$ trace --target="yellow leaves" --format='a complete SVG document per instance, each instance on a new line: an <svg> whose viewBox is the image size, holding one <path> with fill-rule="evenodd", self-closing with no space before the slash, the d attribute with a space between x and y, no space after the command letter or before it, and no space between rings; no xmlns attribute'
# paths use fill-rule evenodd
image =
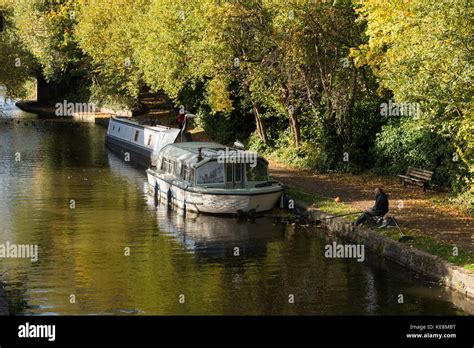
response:
<svg viewBox="0 0 474 348"><path fill-rule="evenodd" d="M218 76L208 82L207 89L207 97L208 101L212 108L214 112L225 112L230 113L233 109L232 103L230 95L226 81L222 78Z"/></svg>
<svg viewBox="0 0 474 348"><path fill-rule="evenodd" d="M464 83L472 66L466 58L471 54L466 49L469 45L472 29L466 31L466 24L472 16L465 9L468 0L448 0L441 2L432 2L427 0L393 1L362 0L358 2L361 6L358 11L367 22L368 43L350 51L357 65L369 64L382 85L393 91L396 99L424 100L431 110L450 112L455 108L465 109L466 98L468 91Z"/></svg>
<svg viewBox="0 0 474 348"><path fill-rule="evenodd" d="M365 43L357 48L355 48L351 47L349 51L349 57L352 58L356 67L359 68L363 66L368 64L367 53L368 55L368 47Z"/></svg>
<svg viewBox="0 0 474 348"><path fill-rule="evenodd" d="M11 7L13 4L13 0L0 0L0 7L4 8Z"/></svg>

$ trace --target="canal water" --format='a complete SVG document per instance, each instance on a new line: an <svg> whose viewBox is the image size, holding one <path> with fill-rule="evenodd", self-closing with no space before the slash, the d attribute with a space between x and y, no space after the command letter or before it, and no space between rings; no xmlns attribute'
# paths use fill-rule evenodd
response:
<svg viewBox="0 0 474 348"><path fill-rule="evenodd" d="M9 103L0 108L0 244L10 243L39 245L37 262L26 259L0 259L0 276L15 314L34 315L223 315L358 315L387 314L401 315L432 314L467 314L452 302L452 293L437 285L419 278L404 269L371 254L362 262L352 259L328 259L324 257L324 246L332 242L322 230L292 224L282 217L262 217L251 221L209 216L183 216L156 204L144 192L145 176L143 171L125 164L104 147L105 129L100 126L53 120L40 120L34 115L23 113ZM399 303L399 295L403 295L403 304Z"/></svg>

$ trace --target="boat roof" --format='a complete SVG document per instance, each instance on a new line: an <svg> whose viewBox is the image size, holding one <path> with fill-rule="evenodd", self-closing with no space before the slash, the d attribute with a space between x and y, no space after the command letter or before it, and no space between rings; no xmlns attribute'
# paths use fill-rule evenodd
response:
<svg viewBox="0 0 474 348"><path fill-rule="evenodd" d="M116 116L112 117L112 120L119 123L127 124L127 125L142 129L145 128L157 131L161 131L176 130L179 134L180 130L180 129L176 128L172 128L160 125L154 126L147 125L141 124L135 121L133 121L126 117L114 117Z"/></svg>
<svg viewBox="0 0 474 348"><path fill-rule="evenodd" d="M224 155L226 159L234 156L238 153L249 152L231 147L227 147L221 144L210 142L184 142L182 143L175 143L166 145L161 151L160 154L168 158L173 158L179 161L201 165L213 159L217 159L219 157ZM199 150L201 148L201 155L202 159L198 164ZM259 158L265 160L259 156L256 156Z"/></svg>

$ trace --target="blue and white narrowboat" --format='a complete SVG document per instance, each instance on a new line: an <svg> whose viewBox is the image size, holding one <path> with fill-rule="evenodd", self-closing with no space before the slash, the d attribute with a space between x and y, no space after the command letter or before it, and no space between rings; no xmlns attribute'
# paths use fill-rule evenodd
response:
<svg viewBox="0 0 474 348"><path fill-rule="evenodd" d="M123 158L125 161L129 161L147 168L153 165L156 161L159 152L165 145L176 142L181 130L176 128L171 128L163 126L153 126L143 125L125 118L113 117L109 123L106 136L106 146Z"/></svg>

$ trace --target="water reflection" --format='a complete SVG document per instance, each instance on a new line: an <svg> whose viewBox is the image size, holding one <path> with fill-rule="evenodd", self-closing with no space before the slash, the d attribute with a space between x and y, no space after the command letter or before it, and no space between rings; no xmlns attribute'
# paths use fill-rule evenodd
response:
<svg viewBox="0 0 474 348"><path fill-rule="evenodd" d="M0 88L0 118L8 119L17 118L29 119L33 119L37 118L37 115L25 112L16 107L15 103L16 101L6 96L6 89Z"/></svg>
<svg viewBox="0 0 474 348"><path fill-rule="evenodd" d="M230 217L220 217L205 215L192 215L188 212L185 217L180 213L171 211L160 205L157 214L160 230L167 231L175 236L185 247L189 251L195 253L201 262L223 262L227 260L247 260L264 258L266 254L266 247L269 242L281 240L285 237L285 225L276 223L266 219L240 220Z"/></svg>

